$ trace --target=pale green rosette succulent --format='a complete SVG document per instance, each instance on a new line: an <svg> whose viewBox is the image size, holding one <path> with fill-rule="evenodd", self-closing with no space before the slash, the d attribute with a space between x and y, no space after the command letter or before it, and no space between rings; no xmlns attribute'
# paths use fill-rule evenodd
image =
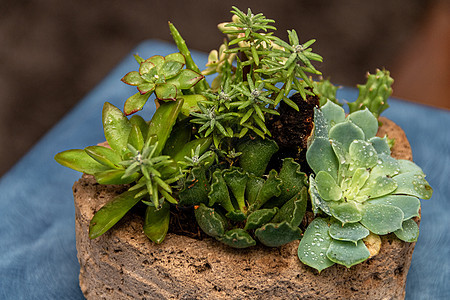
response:
<svg viewBox="0 0 450 300"><path fill-rule="evenodd" d="M363 241L369 234L382 235L393 233L400 239L407 242L417 241L419 231L416 222L411 218L419 216L420 199L431 199L432 191L421 168L411 161L391 158L387 139L375 136L378 129L378 121L368 109L353 112L346 117L344 110L329 100L321 109L315 109L314 123L315 129L306 154L307 161L313 172L310 176L310 185L309 189L315 220L309 225L299 246L298 255L302 262L320 271L336 263L350 267L369 259L370 253Z"/></svg>

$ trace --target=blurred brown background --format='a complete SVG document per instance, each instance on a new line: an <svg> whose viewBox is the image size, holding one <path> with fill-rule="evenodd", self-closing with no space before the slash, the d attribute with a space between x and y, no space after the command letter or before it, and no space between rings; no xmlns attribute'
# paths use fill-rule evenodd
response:
<svg viewBox="0 0 450 300"><path fill-rule="evenodd" d="M374 72L376 68L387 67L395 79L394 90L395 96L430 105L450 108L450 7L447 1L432 0L324 1L230 1L226 0L170 1L118 1L1 0L0 9L0 175L7 171L29 148L89 91L126 55L142 40L153 38L171 41L167 24L169 20L173 22L187 41L190 48L205 51L218 48L223 38L216 28L217 23L231 19L230 9L233 4L246 11L248 7L277 21L278 34L286 39L286 29L296 29L302 42L315 37L314 51L326 59L318 68L335 83L353 86L364 81L366 71Z"/></svg>

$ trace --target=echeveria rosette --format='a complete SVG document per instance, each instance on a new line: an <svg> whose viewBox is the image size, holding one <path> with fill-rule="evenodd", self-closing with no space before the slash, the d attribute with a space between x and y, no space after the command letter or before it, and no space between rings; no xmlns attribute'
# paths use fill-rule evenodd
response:
<svg viewBox="0 0 450 300"><path fill-rule="evenodd" d="M419 216L420 199L430 199L432 191L421 169L411 161L396 159L390 156L390 149L385 138L377 137L378 121L368 109L353 112L346 117L343 109L329 100L321 109L315 109L315 130L306 154L307 161L314 173L310 177L310 193L313 210L317 217L309 226L299 246L299 257L302 262L321 271L323 269L335 263L350 267L369 258L370 254L363 241L369 234L382 235L393 233L402 240L409 242L417 241L418 227L412 218Z"/></svg>
<svg viewBox="0 0 450 300"><path fill-rule="evenodd" d="M126 115L132 114L142 109L151 94L155 93L157 99L162 100L175 100L182 95L181 90L190 89L201 80L204 76L190 69L182 69L186 63L185 57L180 53L175 53L165 56L155 55L145 60L137 55L135 57L140 66L138 71L132 71L126 74L121 80L128 85L136 86L139 92L127 99L124 106L124 111Z"/></svg>

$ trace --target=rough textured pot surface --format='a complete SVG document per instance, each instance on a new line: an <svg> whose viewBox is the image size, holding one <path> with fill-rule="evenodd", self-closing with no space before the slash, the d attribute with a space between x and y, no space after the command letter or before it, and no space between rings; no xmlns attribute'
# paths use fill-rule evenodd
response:
<svg viewBox="0 0 450 300"><path fill-rule="evenodd" d="M349 269L340 265L335 265L324 270L320 273L300 262L297 257L298 240L279 248L267 248L260 246L247 249L232 249L213 239L209 238L198 240L169 233L162 245L155 245L146 238L142 231L142 218L133 215L127 216L111 230L95 240L88 239L88 230L89 222L97 210L114 196L123 191L113 186L103 186L96 183L93 177L84 175L73 187L76 212L76 243L80 268L80 286L87 299L346 299L404 299L406 278L415 243L405 243L390 235L382 237L382 247L380 253L374 257ZM396 140L392 155L397 158L412 159L411 149L404 133L397 125L386 119L382 119L383 125L379 133L383 137L385 133Z"/></svg>

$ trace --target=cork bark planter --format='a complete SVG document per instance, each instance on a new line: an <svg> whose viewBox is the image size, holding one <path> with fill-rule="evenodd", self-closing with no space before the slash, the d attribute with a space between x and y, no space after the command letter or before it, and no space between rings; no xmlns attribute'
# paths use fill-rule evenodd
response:
<svg viewBox="0 0 450 300"><path fill-rule="evenodd" d="M104 235L91 241L88 236L89 223L95 212L113 197L124 190L113 186L104 186L97 184L92 176L84 175L73 187L76 213L76 243L80 268L80 286L86 298L91 299L400 299L404 298L406 278L415 244L400 241L393 235L382 236L382 246L379 254L349 269L341 265L333 265L320 273L300 262L297 256L298 240L278 248L270 248L259 246L246 249L233 249L211 238L200 240L169 233L162 245L156 245L148 240L142 231L143 219L136 215L129 214ZM391 121L382 118L383 125L378 132L381 137L387 134L396 141L392 154L395 158L412 159L411 149L403 131Z"/></svg>

